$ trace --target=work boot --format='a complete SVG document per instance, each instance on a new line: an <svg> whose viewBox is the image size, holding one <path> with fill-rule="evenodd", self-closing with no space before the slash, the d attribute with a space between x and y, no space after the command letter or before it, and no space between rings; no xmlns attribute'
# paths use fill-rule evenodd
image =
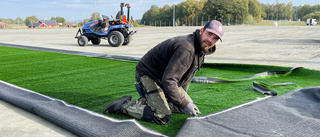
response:
<svg viewBox="0 0 320 137"><path fill-rule="evenodd" d="M123 114L123 107L126 103L131 102L132 95L131 97L131 95L128 95L124 96L120 98L116 101L115 101L110 104L104 109L103 113L108 114L116 113L117 114Z"/></svg>

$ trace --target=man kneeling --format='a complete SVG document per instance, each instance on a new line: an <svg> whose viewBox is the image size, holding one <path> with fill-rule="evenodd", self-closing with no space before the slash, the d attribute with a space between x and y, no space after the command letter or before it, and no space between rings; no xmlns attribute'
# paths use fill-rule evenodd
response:
<svg viewBox="0 0 320 137"><path fill-rule="evenodd" d="M172 113L184 113L188 115L197 116L200 112L197 106L193 102L187 93L187 90L195 73L204 62L204 56L214 53L216 48L215 45L218 40L222 40L221 38L224 32L222 24L218 21L212 20L199 30L197 30L191 34L184 36L178 36L164 41L153 48L144 55L136 66L136 87L141 97L136 101L131 101L131 96L129 95L121 97L116 101L110 104L105 108L104 113L109 114L115 113L118 114L124 114L149 122L159 124L167 124L171 119Z"/></svg>

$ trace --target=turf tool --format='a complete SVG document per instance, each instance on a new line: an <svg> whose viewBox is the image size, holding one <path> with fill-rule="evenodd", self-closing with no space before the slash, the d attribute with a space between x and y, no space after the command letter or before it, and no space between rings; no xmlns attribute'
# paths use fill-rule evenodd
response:
<svg viewBox="0 0 320 137"><path fill-rule="evenodd" d="M129 23L129 18L130 8L131 8L130 4L121 3L120 5L121 9L120 13L120 17L119 19L115 19L109 20L109 16L102 15L102 20L98 20L88 23L84 24L84 25L81 30L80 27L78 31L76 34L75 38L77 38L79 46L87 46L89 41L91 41L93 45L99 45L102 39L108 40L108 43L113 47L118 47L122 45L127 45L131 42L132 38L130 37L138 31L134 30L130 22ZM127 8L128 14L127 12L128 17L126 19L126 17L123 13L123 7L127 7ZM106 28L107 26L107 30L105 30Z"/></svg>
<svg viewBox="0 0 320 137"><path fill-rule="evenodd" d="M277 86L288 85L292 85L296 83L286 82L288 83L283 83L269 84L257 81L254 81L253 83L253 87L254 91L255 91L262 94L266 95L277 96L277 93L274 91L267 88L269 87Z"/></svg>

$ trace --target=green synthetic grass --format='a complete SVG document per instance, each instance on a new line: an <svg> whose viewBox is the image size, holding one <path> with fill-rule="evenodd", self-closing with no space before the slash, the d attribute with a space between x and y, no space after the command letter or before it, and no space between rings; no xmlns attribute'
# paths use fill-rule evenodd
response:
<svg viewBox="0 0 320 137"><path fill-rule="evenodd" d="M45 95L63 100L71 104L79 106L102 114L103 109L110 103L125 95L132 95L134 100L140 98L134 87L135 77L134 79L136 63L123 62L105 59L63 54L22 49L5 47L0 46L0 79L9 83L38 92ZM194 102L199 108L203 115L212 113L251 101L264 96L253 91L252 86L253 79L246 81L231 83L201 84L191 83L188 92ZM217 77L236 79L246 77L258 73L266 71L286 71L291 68L285 67L254 65L224 64L205 64L202 73L197 72L196 76ZM295 89L312 86L319 86L319 79L320 71L305 69L294 70L289 76L284 77L278 76L263 77L254 79L269 84L290 82L297 83L294 85L270 87L280 95ZM168 135L175 136L185 121L189 116L182 114L173 114L171 122L166 125L158 125L149 123L142 121L138 121L143 125ZM130 117L121 115L107 115L115 118L124 119L131 119Z"/></svg>

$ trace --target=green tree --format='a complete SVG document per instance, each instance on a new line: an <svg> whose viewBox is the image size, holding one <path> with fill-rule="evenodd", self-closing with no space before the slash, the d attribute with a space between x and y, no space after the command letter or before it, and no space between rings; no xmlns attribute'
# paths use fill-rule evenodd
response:
<svg viewBox="0 0 320 137"><path fill-rule="evenodd" d="M16 22L11 18L7 19L5 21L6 24L14 24Z"/></svg>
<svg viewBox="0 0 320 137"><path fill-rule="evenodd" d="M70 21L66 21L61 25L65 26L69 25L67 26L73 26L73 25Z"/></svg>
<svg viewBox="0 0 320 137"><path fill-rule="evenodd" d="M263 18L267 18L269 20L275 20L277 19L278 11L276 9L276 5L274 4L270 5L269 3L265 4L261 4L263 9L265 13L265 14L262 15Z"/></svg>
<svg viewBox="0 0 320 137"><path fill-rule="evenodd" d="M90 20L88 19L84 19L83 22L85 24L90 22Z"/></svg>
<svg viewBox="0 0 320 137"><path fill-rule="evenodd" d="M240 24L244 22L246 18L249 14L249 1L247 0L235 0L232 8L233 9L231 13L232 15L231 19L230 21L235 23Z"/></svg>
<svg viewBox="0 0 320 137"><path fill-rule="evenodd" d="M141 18L141 23L145 23L147 25L152 25L157 18L157 17L160 12L159 8L155 5L151 5L151 7L148 11L144 13L142 19Z"/></svg>
<svg viewBox="0 0 320 137"><path fill-rule="evenodd" d="M208 0L205 4L202 10L203 11L203 15L206 15L211 17L212 18L216 18L217 14L216 7L215 2L216 4L217 0Z"/></svg>
<svg viewBox="0 0 320 137"><path fill-rule="evenodd" d="M141 24L141 19L138 19L134 21L137 22L135 23ZM132 19L131 21L133 21Z"/></svg>
<svg viewBox="0 0 320 137"><path fill-rule="evenodd" d="M313 6L312 5L311 10L312 12L316 12L320 11L320 4L318 4Z"/></svg>
<svg viewBox="0 0 320 137"><path fill-rule="evenodd" d="M172 21L173 8L170 6L166 4L163 8L159 8L160 11L158 16L158 20L159 20L163 23L160 25L164 26L168 26L170 21L171 23Z"/></svg>
<svg viewBox="0 0 320 137"><path fill-rule="evenodd" d="M93 12L90 18L89 21L101 20L100 13L98 12L95 12L94 14Z"/></svg>
<svg viewBox="0 0 320 137"><path fill-rule="evenodd" d="M285 15L286 15L285 19L289 20L293 19L293 16L294 12L292 6L293 8L293 4L294 3L290 2L286 4L288 5L285 6Z"/></svg>
<svg viewBox="0 0 320 137"><path fill-rule="evenodd" d="M190 20L195 25L200 25L200 21L199 17L202 16L202 10L204 5L204 1L192 0L188 0L182 4L182 14L186 16L184 16L184 21ZM197 19L198 17L198 21L197 23Z"/></svg>
<svg viewBox="0 0 320 137"><path fill-rule="evenodd" d="M249 0L248 7L249 14L253 16L252 17L256 20L260 20L260 17L264 15L262 14L265 14L262 9L262 6L259 4L261 3L256 0Z"/></svg>
<svg viewBox="0 0 320 137"><path fill-rule="evenodd" d="M212 18L210 19L216 19L224 23L231 21L229 22L234 22L240 20L245 20L249 13L249 0L208 0L204 5L202 10L204 14L206 14ZM255 3L256 2L251 2L252 7L253 6L250 12L253 13L257 11L259 4Z"/></svg>
<svg viewBox="0 0 320 137"><path fill-rule="evenodd" d="M141 23L144 23L148 25L152 24L153 26L155 21L159 21L172 22L173 6L175 6L175 19L179 24L194 25L200 25L201 21L205 21L208 19L213 20L211 19L216 19L220 21L224 24L228 22L240 22L248 20L251 20L251 16L252 18L257 21L268 15L263 10L268 8L270 11L272 7L265 7L263 8L261 3L256 0L187 0L176 5L169 6L168 4L163 7L159 8L153 4L148 11L144 13ZM287 17L291 16L289 11L283 13L285 17L287 13Z"/></svg>
<svg viewBox="0 0 320 137"><path fill-rule="evenodd" d="M19 22L19 25L23 25L24 23L23 19L19 17L18 16L15 20L15 23L18 24Z"/></svg>
<svg viewBox="0 0 320 137"><path fill-rule="evenodd" d="M26 17L26 19L24 21L27 26L31 23L36 23L39 19L35 16L30 16Z"/></svg>
<svg viewBox="0 0 320 137"><path fill-rule="evenodd" d="M180 2L179 4L170 6L171 5L164 5L166 6L160 8L154 5L152 5L150 9L146 12L144 13L143 18L142 18L140 23L143 24L150 25L154 25L155 21L159 22L160 21L166 25L172 25L173 19L173 8L175 8L175 20L179 25L183 23L185 24L188 20L189 18L189 23L192 18L193 18L195 24L196 18L195 20L196 15L197 17L201 17L202 15L202 11L201 13L204 3L205 5L206 0L188 0L184 2ZM200 18L199 18L199 22L200 22Z"/></svg>
<svg viewBox="0 0 320 137"><path fill-rule="evenodd" d="M277 3L275 6L276 15L278 20L291 19L292 11L293 13L292 8L292 2L287 3L289 4L281 3Z"/></svg>
<svg viewBox="0 0 320 137"><path fill-rule="evenodd" d="M66 21L65 18L57 16L58 17L51 17L51 20L55 20L59 23L64 23Z"/></svg>
<svg viewBox="0 0 320 137"><path fill-rule="evenodd" d="M0 22L4 22L6 24L14 24L16 22L11 18L8 19L4 18L0 18Z"/></svg>
<svg viewBox="0 0 320 137"><path fill-rule="evenodd" d="M310 18L310 17L318 20L320 19L320 11L317 11L306 15L302 17L302 20L306 21L306 20Z"/></svg>
<svg viewBox="0 0 320 137"><path fill-rule="evenodd" d="M151 20L151 24L155 25L157 25L153 23L161 18L159 18L160 13L160 9L157 7L156 7L154 8L153 9L150 14L151 19L149 20Z"/></svg>
<svg viewBox="0 0 320 137"><path fill-rule="evenodd" d="M302 19L303 16L304 18L304 16L309 14L312 13L311 6L311 5L306 4L303 6L299 6L298 11L297 13L299 18Z"/></svg>
<svg viewBox="0 0 320 137"><path fill-rule="evenodd" d="M269 3L266 4L262 4L263 9L265 13L266 14L262 14L263 17L267 19L276 20L282 20L286 19L288 20L293 19L295 8L293 8L292 3L293 2L285 3L278 3L270 5Z"/></svg>
<svg viewBox="0 0 320 137"><path fill-rule="evenodd" d="M311 15L311 18L320 19L318 18L317 17L317 16L320 10L320 6L319 4L312 6L307 4L303 6L299 6L296 12L297 12L297 14L298 18L303 19L301 20L306 21Z"/></svg>
<svg viewBox="0 0 320 137"><path fill-rule="evenodd" d="M140 25L135 21L131 24L135 27L138 27Z"/></svg>

